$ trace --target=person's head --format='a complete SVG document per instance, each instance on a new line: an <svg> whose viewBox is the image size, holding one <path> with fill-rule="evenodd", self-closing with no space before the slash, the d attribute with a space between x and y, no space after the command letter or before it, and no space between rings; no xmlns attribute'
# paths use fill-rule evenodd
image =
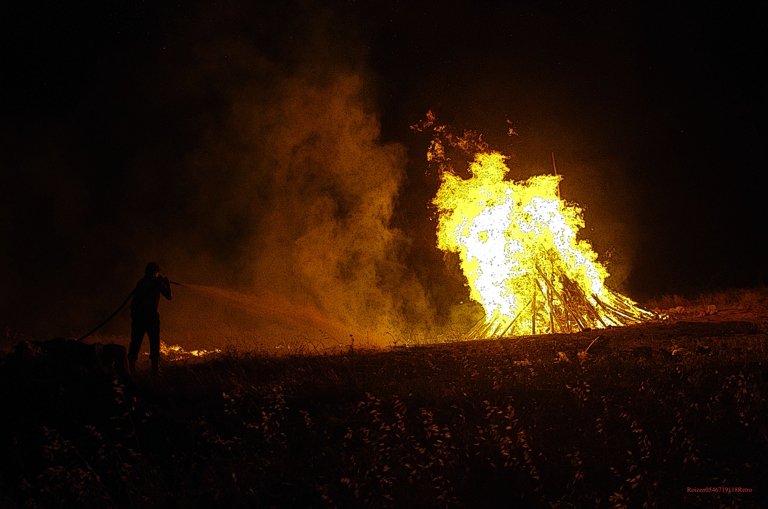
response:
<svg viewBox="0 0 768 509"><path fill-rule="evenodd" d="M160 268L158 264L155 262L150 262L146 265L145 270L145 276L152 277L150 276L155 276L160 272Z"/></svg>

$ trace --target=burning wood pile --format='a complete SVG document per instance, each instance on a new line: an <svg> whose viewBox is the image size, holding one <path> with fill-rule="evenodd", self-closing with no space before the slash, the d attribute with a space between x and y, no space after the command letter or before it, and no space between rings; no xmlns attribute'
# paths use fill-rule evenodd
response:
<svg viewBox="0 0 768 509"><path fill-rule="evenodd" d="M435 127L433 117L427 122L440 136L431 145L428 159L440 163L441 184L433 201L439 216L437 231L439 249L459 254L461 267L468 283L471 299L482 305L486 315L466 334L473 339L520 335L578 331L639 323L658 318L653 312L641 308L631 299L607 288L604 283L608 273L587 241L577 239L577 234L584 224L581 208L561 200L559 190L560 175L539 175L522 182L509 180L505 156L489 149L481 140L471 143L465 138L446 136L445 127ZM469 165L467 178L463 178L445 162L445 139L464 150L475 148L474 160Z"/></svg>

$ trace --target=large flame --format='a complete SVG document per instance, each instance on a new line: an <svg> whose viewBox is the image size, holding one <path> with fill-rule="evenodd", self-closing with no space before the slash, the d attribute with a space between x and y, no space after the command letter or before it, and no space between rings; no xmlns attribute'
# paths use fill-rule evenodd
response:
<svg viewBox="0 0 768 509"><path fill-rule="evenodd" d="M463 179L444 167L441 177L441 184L434 201L439 213L438 248L459 254L463 271L468 281L471 299L481 304L486 317L469 332L470 337L494 337L509 335L566 332L638 323L655 317L653 313L643 309L630 299L607 288L604 283L608 273L587 241L577 239L577 234L584 224L581 208L559 199L559 175L539 175L522 182L505 180L508 171L503 154L488 151L476 155L469 168L470 178Z"/></svg>

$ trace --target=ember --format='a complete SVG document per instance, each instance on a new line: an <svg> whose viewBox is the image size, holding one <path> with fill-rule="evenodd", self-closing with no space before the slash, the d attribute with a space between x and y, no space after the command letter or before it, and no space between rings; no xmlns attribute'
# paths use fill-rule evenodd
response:
<svg viewBox="0 0 768 509"><path fill-rule="evenodd" d="M468 281L471 299L482 305L486 315L467 334L472 338L487 338L514 335L567 332L632 324L656 318L655 314L638 306L633 300L609 289L603 284L608 275L588 241L577 239L577 233L584 225L581 208L559 198L560 175L538 175L520 183L506 179L509 170L502 154L488 150L478 151L469 167L470 178L461 178L448 166L441 166L441 184L433 202L439 213L437 246L442 250L458 253L462 269ZM432 143L429 160L441 159L443 148L440 142Z"/></svg>

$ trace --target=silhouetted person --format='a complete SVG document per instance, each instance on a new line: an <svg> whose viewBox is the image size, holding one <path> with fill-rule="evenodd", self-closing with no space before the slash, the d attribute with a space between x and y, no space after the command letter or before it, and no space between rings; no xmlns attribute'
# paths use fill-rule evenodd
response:
<svg viewBox="0 0 768 509"><path fill-rule="evenodd" d="M128 354L129 371L133 374L135 366L145 333L149 340L149 354L153 374L158 374L160 347L160 319L158 308L161 295L169 300L173 299L169 279L161 274L159 265L153 261L146 265L144 277L138 281L132 295L131 306L131 339Z"/></svg>

